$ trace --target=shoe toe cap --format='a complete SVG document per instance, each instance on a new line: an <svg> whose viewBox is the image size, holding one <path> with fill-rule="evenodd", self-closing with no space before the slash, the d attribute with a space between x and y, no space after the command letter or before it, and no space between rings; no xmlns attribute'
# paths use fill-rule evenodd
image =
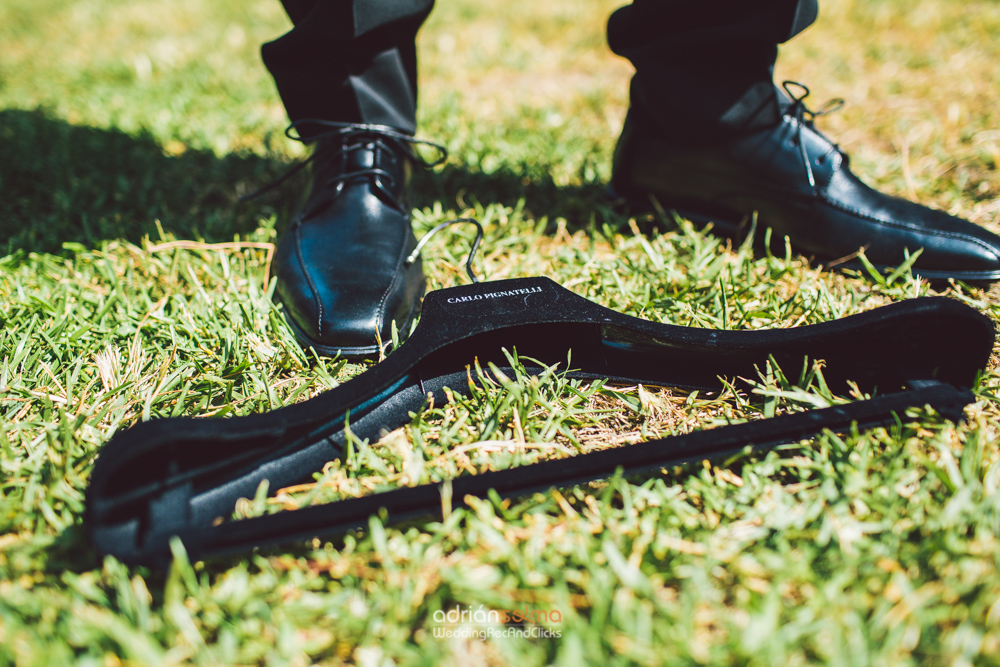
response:
<svg viewBox="0 0 1000 667"><path fill-rule="evenodd" d="M383 344L390 340L392 323L401 328L415 315L423 289L423 274L419 259L411 265L405 267L397 262L366 262L365 254L326 243L322 245L313 242L317 239L304 238L296 230L290 230L278 245L274 261L277 280L276 297L283 304L287 317L300 342L324 354L341 354L345 356L365 356L377 353L379 338Z"/></svg>
<svg viewBox="0 0 1000 667"><path fill-rule="evenodd" d="M969 221L907 201L901 201L900 210L882 234L889 238L886 247L890 249L906 248L911 253L919 249L921 253L914 264L914 272L925 277L977 280L991 280L1000 278L1000 237ZM899 263L903 260L895 249L893 260L885 263Z"/></svg>
<svg viewBox="0 0 1000 667"><path fill-rule="evenodd" d="M859 247L864 247L869 260L876 264L895 265L905 261L906 252L922 251L913 266L915 273L933 278L980 279L1000 279L1000 237L967 220L903 199L886 195L866 186L850 173L845 172L835 177L826 193L825 201L838 211L832 217L831 233L836 231L842 242L852 240Z"/></svg>
<svg viewBox="0 0 1000 667"><path fill-rule="evenodd" d="M971 278L995 279L1000 278L1000 237L979 226L965 220L949 216L945 226L943 218L946 214L941 213L941 223L933 227L933 231L926 234L926 241L923 247L926 259L921 255L920 269L935 270L960 278L964 276Z"/></svg>

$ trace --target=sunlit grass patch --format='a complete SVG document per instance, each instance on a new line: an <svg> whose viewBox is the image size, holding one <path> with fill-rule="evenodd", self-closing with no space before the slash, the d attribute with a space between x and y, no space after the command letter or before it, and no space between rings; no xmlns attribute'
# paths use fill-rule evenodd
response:
<svg viewBox="0 0 1000 667"><path fill-rule="evenodd" d="M0 662L23 664L338 664L814 664L993 664L1000 653L997 490L1000 486L1000 377L994 357L961 426L916 409L895 428L817 437L810 441L505 501L475 500L439 520L393 524L378 518L344 537L205 563L189 563L181 550L166 574L99 560L82 535L83 496L95 455L113 433L139 420L181 415L215 418L260 412L309 398L362 372L368 365L319 358L297 346L272 296L268 254L298 200L299 180L242 205L237 199L284 172L304 150L283 138L284 112L258 54L259 43L280 35L289 25L277 2L7 0L0 10L0 214L0 543ZM614 209L604 194L612 151L627 104L628 65L603 45L604 18L619 2L442 2L419 37L422 71L420 135L446 143L452 156L442 170L417 176L414 217L418 236L448 218L471 215L483 222L486 237L475 270L488 281L543 274L603 306L658 322L721 329L788 327L828 321L906 298L940 293L1000 316L999 288L926 283L905 272L875 279L862 268L828 271L797 255L721 238L665 213L631 218ZM809 84L816 101L843 96L849 105L821 125L852 154L856 170L878 187L1000 228L1000 114L994 100L1000 73L1000 10L993 2L829 0L817 25L783 48L777 76ZM515 372L413 415L410 423L377 441L352 440L349 454L302 484L240 501L235 517L275 513L410 484L433 482L860 398L828 394L814 368L767 368L716 393L571 380L572 356L540 377ZM433 635L435 613L458 607L559 609L559 639L443 640ZM434 238L423 252L431 290L463 283L472 230L453 226Z"/></svg>

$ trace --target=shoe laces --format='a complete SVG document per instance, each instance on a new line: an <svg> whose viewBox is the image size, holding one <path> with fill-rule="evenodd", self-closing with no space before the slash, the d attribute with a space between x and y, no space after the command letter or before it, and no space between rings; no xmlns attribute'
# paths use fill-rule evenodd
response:
<svg viewBox="0 0 1000 667"><path fill-rule="evenodd" d="M391 150L395 147L401 148L405 156L418 166L429 169L441 164L448 159L447 149L442 145L405 134L385 125L349 123L316 119L303 119L291 123L285 130L285 135L290 139L308 145L328 140L339 148L331 152L316 150L307 158L299 162L277 179L238 200L244 202L276 188L321 156L324 161L330 162L357 150L379 148L383 150ZM324 189L329 190L344 182L360 178L370 178L373 186L386 200L402 212L405 208L392 191L396 181L390 172L376 166L336 174L325 181ZM417 151L417 146L429 146L437 152L435 159L428 160ZM304 126L323 128L304 137L300 130Z"/></svg>
<svg viewBox="0 0 1000 667"><path fill-rule="evenodd" d="M447 227L458 224L471 224L475 226L477 230L477 235L471 246L465 265L466 272L470 278L472 283L480 283L479 279L475 274L472 265L473 261L484 235L484 230L480 222L473 218L458 218L452 220L446 221L439 224L424 234L414 249L404 262L405 266L409 266L413 264L421 253L422 249L433 236L441 230Z"/></svg>
<svg viewBox="0 0 1000 667"><path fill-rule="evenodd" d="M835 98L830 100L819 109L815 111L807 107L804 101L810 94L810 88L796 81L786 80L781 84L793 104L784 112L795 119L797 128L796 141L799 147L809 186L816 189L816 182L810 159L803 136L803 128L807 126L825 138L815 127L814 122L816 118L837 112L846 104L842 98ZM817 161L821 163L833 152L843 155L838 144L829 141L830 146L824 154L818 157Z"/></svg>

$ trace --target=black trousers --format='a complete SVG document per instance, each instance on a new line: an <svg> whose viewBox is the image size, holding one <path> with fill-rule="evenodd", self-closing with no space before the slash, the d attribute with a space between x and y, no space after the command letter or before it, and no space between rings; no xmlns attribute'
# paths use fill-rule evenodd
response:
<svg viewBox="0 0 1000 667"><path fill-rule="evenodd" d="M630 103L667 133L738 131L774 123L780 114L778 98L771 80L778 46L810 25L818 14L818 0L637 0L613 13L608 22L608 41L613 52L629 59L637 70L631 84ZM434 0L281 0L295 27L278 39L262 46L263 59L274 79L291 120L306 118L384 124L412 134L416 129L417 70L414 37L433 6Z"/></svg>

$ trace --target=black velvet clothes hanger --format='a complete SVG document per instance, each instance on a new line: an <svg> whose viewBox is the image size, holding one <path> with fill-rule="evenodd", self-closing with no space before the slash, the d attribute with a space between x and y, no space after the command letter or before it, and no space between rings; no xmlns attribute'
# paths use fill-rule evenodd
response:
<svg viewBox="0 0 1000 667"><path fill-rule="evenodd" d="M169 538L179 535L193 559L334 534L366 525L370 515L385 509L392 520L441 512L440 485L430 484L250 519L230 521L237 498L253 496L262 479L273 490L304 481L342 453L345 417L356 437L373 439L408 422L432 394L439 404L447 400L443 388L462 394L468 390L468 366L476 359L484 369L490 361L502 369L510 366L504 350L516 350L522 362L564 365L572 349L570 377L699 389L721 389L721 378L753 378L770 358L784 369L800 369L805 358L825 360L824 375L832 391L846 393L850 381L875 399L653 441L452 480L456 504L467 494L484 497L491 489L504 498L609 476L619 469L632 473L735 451L747 446L766 447L798 440L828 429L836 431L890 424L907 408L928 405L956 422L973 396L967 391L993 350L994 326L988 318L960 302L935 296L908 300L831 322L794 328L754 331L721 331L660 324L617 313L579 296L543 276L451 287L427 293L418 327L395 352L360 375L309 400L262 414L228 418L171 418L139 423L114 435L97 457L87 494L86 531L97 549L129 563L160 565L170 562Z"/></svg>

